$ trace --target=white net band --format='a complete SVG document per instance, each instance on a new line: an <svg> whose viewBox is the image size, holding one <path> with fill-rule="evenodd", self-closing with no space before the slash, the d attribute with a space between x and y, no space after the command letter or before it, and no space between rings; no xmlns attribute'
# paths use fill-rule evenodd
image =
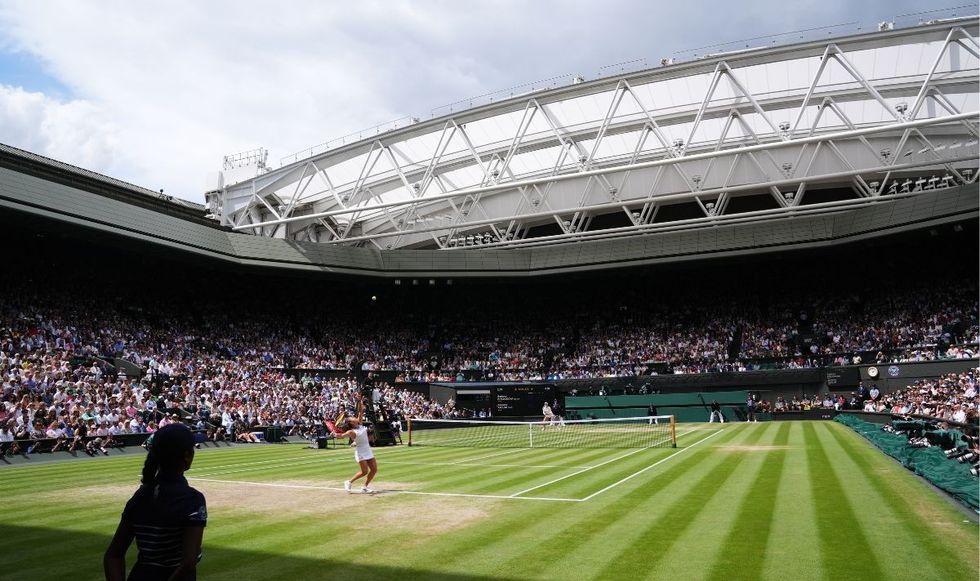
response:
<svg viewBox="0 0 980 581"><path fill-rule="evenodd" d="M626 448L671 447L676 444L673 416L649 416L643 417L578 420L571 421L558 418L548 421L533 422L409 419L409 444L413 446L477 447L484 448Z"/></svg>

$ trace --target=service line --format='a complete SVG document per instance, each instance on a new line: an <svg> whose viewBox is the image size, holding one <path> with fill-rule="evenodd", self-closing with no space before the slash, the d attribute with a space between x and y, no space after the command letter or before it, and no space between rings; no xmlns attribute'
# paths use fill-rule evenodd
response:
<svg viewBox="0 0 980 581"><path fill-rule="evenodd" d="M724 429L720 429L690 445L685 447L662 459L649 465L598 491L580 500L584 502L590 500L598 495L611 489L667 461L676 456L721 433Z"/></svg>
<svg viewBox="0 0 980 581"><path fill-rule="evenodd" d="M526 493L561 481L586 472L622 459L643 451L653 449L650 447L646 447L637 449L627 453L617 456L611 459L582 469L549 481L523 490L510 495L510 497L518 497ZM677 439L685 435L695 430L689 430L677 436Z"/></svg>

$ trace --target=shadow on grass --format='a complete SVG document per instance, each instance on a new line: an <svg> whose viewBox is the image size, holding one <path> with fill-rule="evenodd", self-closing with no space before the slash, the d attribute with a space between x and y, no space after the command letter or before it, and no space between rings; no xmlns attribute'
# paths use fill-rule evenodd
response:
<svg viewBox="0 0 980 581"><path fill-rule="evenodd" d="M343 558L350 553L341 539L330 545L335 552L316 559L312 558L210 546L205 532L204 557L198 568L198 580L224 579L237 581L292 578L297 579L395 580L470 581L516 581L520 576L486 576L475 574L437 571L421 567L408 568L375 564L352 563ZM37 527L4 524L0 524L0 538L3 544L4 564L0 571L0 580L103 579L102 556L110 540L110 535ZM135 561L136 551L132 546L126 560L129 568ZM309 539L297 538L295 544L285 550L290 551L302 546ZM324 536L335 534L330 527L324 526ZM262 530L257 527L255 536L260 537ZM391 546L393 552L403 550L397 546Z"/></svg>

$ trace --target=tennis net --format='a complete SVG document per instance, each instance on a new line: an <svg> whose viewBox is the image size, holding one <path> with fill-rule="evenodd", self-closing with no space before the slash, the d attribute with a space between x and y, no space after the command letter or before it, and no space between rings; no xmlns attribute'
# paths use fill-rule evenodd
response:
<svg viewBox="0 0 980 581"><path fill-rule="evenodd" d="M478 447L485 448L621 448L676 447L676 432L674 416L649 416L645 417L593 419L581 420L557 420L553 422L525 422L482 420L408 419L408 442L410 446Z"/></svg>

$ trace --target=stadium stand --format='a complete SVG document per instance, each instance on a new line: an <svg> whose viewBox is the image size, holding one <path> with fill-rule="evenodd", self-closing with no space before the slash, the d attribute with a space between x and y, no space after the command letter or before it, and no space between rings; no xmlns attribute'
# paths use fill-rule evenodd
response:
<svg viewBox="0 0 980 581"><path fill-rule="evenodd" d="M870 399L865 403L864 411L902 415L921 415L954 422L959 424L976 423L978 415L977 410L977 378L975 370L966 373L952 374L933 380L921 380L903 390L874 399Z"/></svg>
<svg viewBox="0 0 980 581"><path fill-rule="evenodd" d="M150 433L168 421L188 421L212 440L252 441L259 426L278 426L284 435L311 435L328 418L352 408L353 394L366 386L364 373L386 370L395 381L379 388L379 405L395 417L459 417L471 413L433 402L418 393L396 388L401 381L439 381L558 379L832 366L863 358L878 362L972 357L977 351L976 276L952 257L937 256L933 247L908 238L880 250L885 273L870 281L839 262L849 253L790 257L778 285L747 282L738 289L716 289L713 280L738 280L740 273L770 266L763 262L744 262L707 271L671 270L520 285L498 283L392 289L351 281L324 281L219 270L177 258L136 254L94 240L70 244L8 225L6 237L31 236L34 243L7 260L8 276L0 282L0 376L2 380L1 438L10 452L18 440L23 450L75 449L98 436L109 447L128 434ZM899 412L975 418L976 406L930 402L953 387L975 382L969 378L944 378L880 400L873 405ZM854 408L856 403L835 397L760 403L760 411L814 407ZM835 265L835 278L815 289L812 272ZM661 413L687 412L667 400L639 405L662 405ZM671 277L671 289L656 288L656 278ZM103 257L99 264L78 259L83 254ZM918 265L913 273L902 269L908 263Z"/></svg>

